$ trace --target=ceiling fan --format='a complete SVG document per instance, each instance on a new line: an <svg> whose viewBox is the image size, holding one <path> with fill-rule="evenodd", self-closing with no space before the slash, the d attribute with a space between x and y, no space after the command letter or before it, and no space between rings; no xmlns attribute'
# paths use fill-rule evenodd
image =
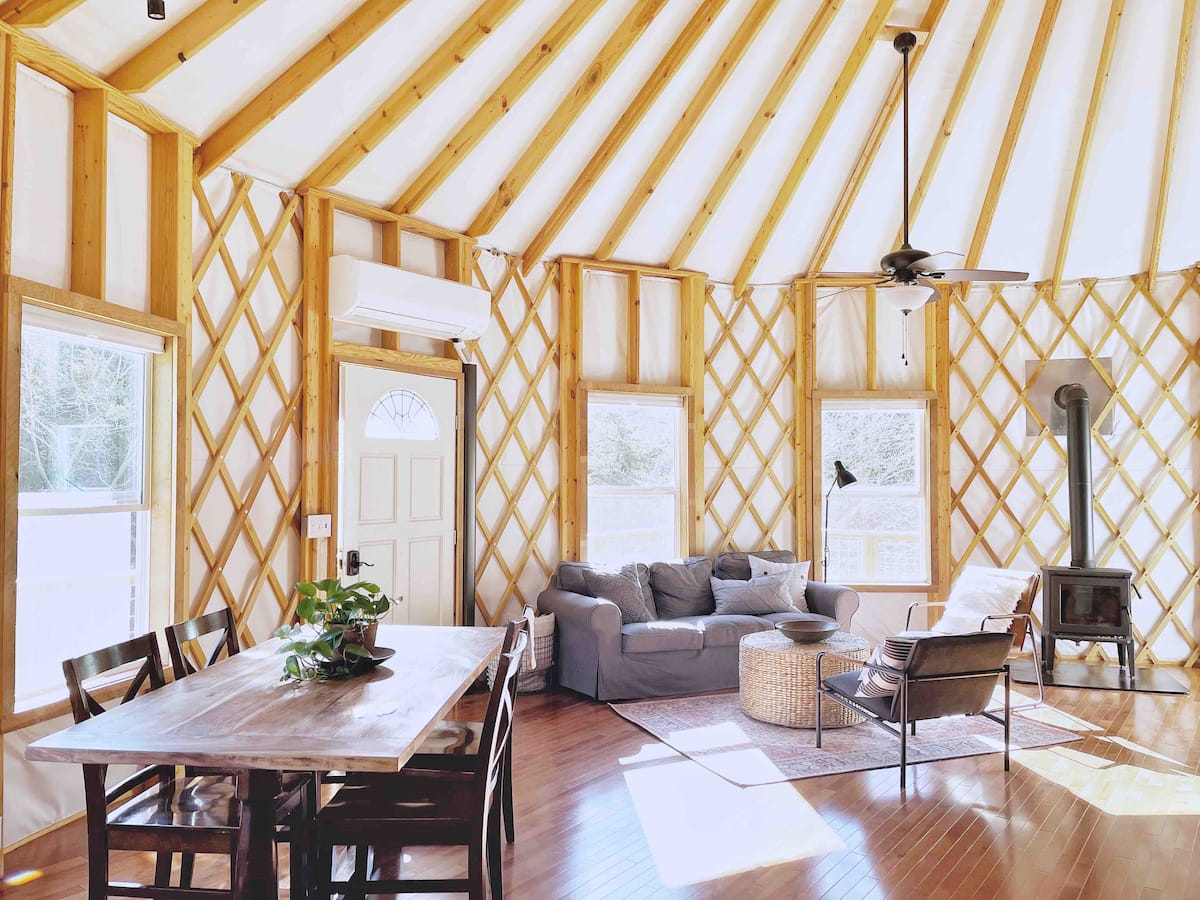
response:
<svg viewBox="0 0 1200 900"><path fill-rule="evenodd" d="M892 45L902 55L903 94L903 242L900 248L886 255L880 260L880 272L867 273L867 277L877 276L882 279L875 284L918 285L931 289L925 304L936 301L940 295L937 289L937 282L971 281L992 282L1026 281L1028 272L980 269L940 268L935 261L939 257L947 255L961 257L958 253L932 253L911 247L909 229L909 55L918 42L912 32L905 31L895 37Z"/></svg>

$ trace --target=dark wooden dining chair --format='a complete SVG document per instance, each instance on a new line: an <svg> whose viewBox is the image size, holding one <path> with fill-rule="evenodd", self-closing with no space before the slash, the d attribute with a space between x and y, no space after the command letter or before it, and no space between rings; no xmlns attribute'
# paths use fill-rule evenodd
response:
<svg viewBox="0 0 1200 900"><path fill-rule="evenodd" d="M508 649L500 658L472 772L410 770L394 774L349 773L345 784L317 815L318 869L318 897L328 900L335 891L351 896L388 893L466 892L472 900L483 900L490 885L492 897L501 900L503 892L500 850L500 792L503 775L503 761L511 737L518 670L529 641L526 621L520 620L509 625ZM398 850L412 846L465 846L468 850L468 870L466 878L420 879L368 879L367 850L382 847ZM355 868L351 881L333 879L334 849L339 846L355 848Z"/></svg>
<svg viewBox="0 0 1200 900"><path fill-rule="evenodd" d="M283 772L280 777L281 791L277 807L277 842L292 844L289 858L292 892L299 891L304 885L303 896L311 891L311 864L315 857L315 849L311 841L311 822L319 802L320 779L317 773L303 772ZM219 635L207 657L197 642L198 658L206 658L204 668L218 662L223 650L227 658L239 654L240 647L235 618L231 608L225 608L205 615L168 626L165 633L174 679L178 681L199 671L188 655L188 644L214 634ZM233 772L189 767L185 770L188 775L203 774L237 775ZM301 812L297 815L292 814L296 794L300 794ZM304 827L297 830L292 827L297 818L302 818ZM192 865L191 856L185 856L184 863L190 873Z"/></svg>
<svg viewBox="0 0 1200 900"><path fill-rule="evenodd" d="M224 775L178 777L175 767L158 765L143 768L111 788L106 787L107 764L83 764L88 841L88 898L98 900L112 896L135 896L173 900L226 897L243 900L237 888L242 817L235 779ZM145 689L158 690L165 682L158 646L153 635L146 635L63 662L74 721L79 723L104 714L106 709L84 686L85 681L127 667L138 667L119 703L131 701ZM170 886L173 853L186 853L185 860L197 853L224 854L230 858L230 890L191 888L191 873L185 862L178 886ZM109 882L109 850L151 851L157 854L154 885Z"/></svg>
<svg viewBox="0 0 1200 900"><path fill-rule="evenodd" d="M434 729L418 749L408 764L408 768L433 770L470 772L475 768L484 726L483 722L442 720ZM511 845L515 840L515 818L512 782L512 744L511 739L502 758L501 809L506 839ZM508 628L506 632L500 655L511 652L512 642L519 629Z"/></svg>

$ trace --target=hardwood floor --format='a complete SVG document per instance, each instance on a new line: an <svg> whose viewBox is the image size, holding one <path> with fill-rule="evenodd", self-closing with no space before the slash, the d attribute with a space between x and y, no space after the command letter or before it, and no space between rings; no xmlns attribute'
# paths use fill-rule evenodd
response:
<svg viewBox="0 0 1200 900"><path fill-rule="evenodd" d="M1051 689L1048 704L1095 727L1077 744L1016 754L1007 778L998 755L924 764L910 770L908 795L901 796L895 769L849 774L746 789L736 788L667 748L602 705L565 693L524 695L518 707L516 742L517 844L504 849L506 896L520 900L549 898L952 898L1035 897L1200 898L1200 671L1175 671L1191 681L1191 697ZM65 859L50 865L22 850L6 858L7 871L36 862L44 874L27 885L0 890L6 900L46 900L84 896L83 828L75 824L53 842ZM405 850L404 875L451 874L466 861L455 852ZM114 855L114 877L148 877L153 868L147 855ZM482 716L482 695L463 701L458 716ZM220 870L198 866L197 883ZM394 870L398 861L389 857L380 867ZM708 880L687 884L698 871Z"/></svg>

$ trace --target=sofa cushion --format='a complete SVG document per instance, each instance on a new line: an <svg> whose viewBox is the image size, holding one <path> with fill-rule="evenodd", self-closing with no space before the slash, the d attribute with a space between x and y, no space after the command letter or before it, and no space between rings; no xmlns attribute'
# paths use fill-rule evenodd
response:
<svg viewBox="0 0 1200 900"><path fill-rule="evenodd" d="M768 561L793 563L797 561L794 552L787 550L764 550L751 553L728 551L717 555L712 576L724 580L749 580L751 576L750 565L747 556L752 555Z"/></svg>
<svg viewBox="0 0 1200 900"><path fill-rule="evenodd" d="M800 612L808 612L806 590L811 562L807 561L797 563L775 562L750 554L749 561L752 579L764 575L783 574L787 575L787 586L791 606Z"/></svg>
<svg viewBox="0 0 1200 900"><path fill-rule="evenodd" d="M710 583L714 562L704 556L677 562L657 562L650 565L650 578L651 588L658 617L662 619L674 619L686 616L710 615L716 607Z"/></svg>
<svg viewBox="0 0 1200 900"><path fill-rule="evenodd" d="M640 584L633 569L629 567L624 572L607 572L589 569L582 570L588 596L611 601L621 610L622 624L640 623L652 621L653 617L646 608Z"/></svg>
<svg viewBox="0 0 1200 900"><path fill-rule="evenodd" d="M828 622L837 620L830 617L814 613L793 611L789 612L772 613L759 617L772 623L772 627L780 622L791 621L821 621Z"/></svg>
<svg viewBox="0 0 1200 900"><path fill-rule="evenodd" d="M559 563L556 575L557 587L562 590L583 595L589 596L583 573L587 569L603 570L604 567L585 562L563 561ZM628 563L620 568L621 573L629 575L629 570L635 571L640 584L644 603L652 618L657 618L650 582L649 567L643 563Z"/></svg>
<svg viewBox="0 0 1200 900"><path fill-rule="evenodd" d="M788 573L756 577L746 581L710 579L715 601L715 614L720 615L755 615L791 611L793 607L788 592Z"/></svg>
<svg viewBox="0 0 1200 900"><path fill-rule="evenodd" d="M622 626L621 650L625 653L648 653L672 650L700 650L704 644L704 632L694 621L673 619L631 624Z"/></svg>
<svg viewBox="0 0 1200 900"><path fill-rule="evenodd" d="M704 616L687 617L670 621L689 623L700 629L703 634L703 644L705 648L724 646L737 646L744 635L773 629L773 625L763 617L751 615L712 615Z"/></svg>

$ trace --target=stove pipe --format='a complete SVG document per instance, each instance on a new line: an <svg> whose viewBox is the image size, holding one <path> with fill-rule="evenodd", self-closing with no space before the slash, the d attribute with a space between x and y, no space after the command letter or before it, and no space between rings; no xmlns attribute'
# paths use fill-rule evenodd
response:
<svg viewBox="0 0 1200 900"><path fill-rule="evenodd" d="M1090 402L1086 389L1078 382L1059 386L1054 396L1055 403L1066 412L1066 441L1068 472L1071 561L1071 568L1094 568L1092 529L1093 525L1092 477L1090 448L1091 428Z"/></svg>

